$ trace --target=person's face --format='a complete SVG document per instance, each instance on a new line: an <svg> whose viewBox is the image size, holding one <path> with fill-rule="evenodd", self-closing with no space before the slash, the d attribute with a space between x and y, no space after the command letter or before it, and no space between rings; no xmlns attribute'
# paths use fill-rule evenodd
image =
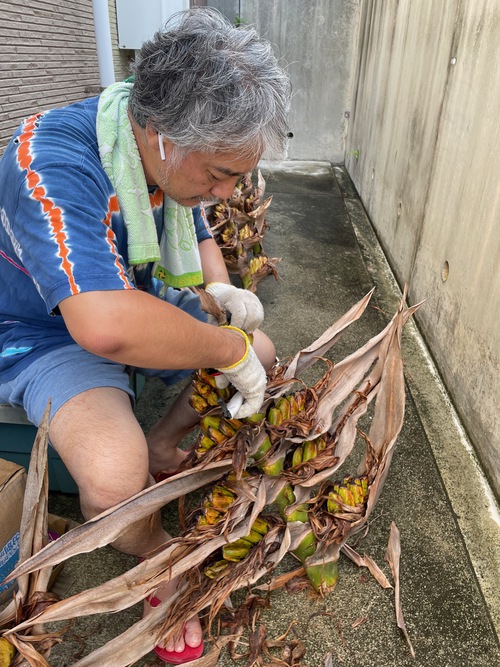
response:
<svg viewBox="0 0 500 667"><path fill-rule="evenodd" d="M256 167L260 157L259 152L253 158L242 158L237 151L223 151L212 155L198 151L190 152L174 166L171 160L173 146L170 141L156 132L148 123L143 134L136 130L136 136L140 150L142 164L148 185L156 185L175 201L184 206L195 207L202 201L212 201L216 199L226 199L232 195L236 184L243 175L251 171ZM162 160L162 152L166 159Z"/></svg>
<svg viewBox="0 0 500 667"><path fill-rule="evenodd" d="M197 205L203 200L225 199L231 196L237 183L245 173L252 171L257 166L258 158L241 158L237 151L231 151L218 153L211 155L200 152L192 152L186 155L177 166L170 167L168 162L169 156L167 152L166 160L161 162L158 170L157 181L158 186L172 199L183 206L192 207Z"/></svg>

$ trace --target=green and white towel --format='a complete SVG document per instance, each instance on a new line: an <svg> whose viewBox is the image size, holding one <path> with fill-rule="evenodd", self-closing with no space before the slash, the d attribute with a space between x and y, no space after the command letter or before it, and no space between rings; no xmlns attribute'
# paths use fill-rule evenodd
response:
<svg viewBox="0 0 500 667"><path fill-rule="evenodd" d="M153 274L167 285L179 288L202 284L203 278L192 209L180 205L164 194L163 227L159 243L146 181L138 149L127 112L129 95L133 83L121 82L108 86L100 96L97 115L97 138L102 165L114 188L127 230L129 263L137 267L154 261Z"/></svg>

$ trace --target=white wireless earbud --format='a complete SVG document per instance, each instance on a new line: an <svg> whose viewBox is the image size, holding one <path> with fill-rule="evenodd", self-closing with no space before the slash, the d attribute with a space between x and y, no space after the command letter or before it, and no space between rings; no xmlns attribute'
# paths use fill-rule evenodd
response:
<svg viewBox="0 0 500 667"><path fill-rule="evenodd" d="M160 156L162 161L166 161L165 151L163 141L163 136L161 132L158 132L158 137Z"/></svg>

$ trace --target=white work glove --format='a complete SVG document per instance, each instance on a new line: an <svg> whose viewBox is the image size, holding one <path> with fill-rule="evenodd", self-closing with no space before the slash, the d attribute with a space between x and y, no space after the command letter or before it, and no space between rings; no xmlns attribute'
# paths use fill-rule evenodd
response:
<svg viewBox="0 0 500 667"><path fill-rule="evenodd" d="M256 295L245 289L240 289L228 284L218 282L214 282L206 286L205 290L211 294L219 303L223 307L230 312L230 324L243 330L249 334L259 327L264 318L264 310L262 304Z"/></svg>
<svg viewBox="0 0 500 667"><path fill-rule="evenodd" d="M232 417L242 419L258 412L263 402L267 381L265 370L255 353L248 337L243 330L232 326L223 326L226 328L235 331L244 337L246 345L245 353L239 361L229 367L216 369L224 376L216 378L218 387L224 385L226 380L237 389L237 392L226 405Z"/></svg>

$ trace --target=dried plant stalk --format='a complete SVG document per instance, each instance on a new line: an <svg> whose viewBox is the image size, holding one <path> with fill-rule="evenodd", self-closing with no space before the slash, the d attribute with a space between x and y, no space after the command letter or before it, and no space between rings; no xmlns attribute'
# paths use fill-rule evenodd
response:
<svg viewBox="0 0 500 667"><path fill-rule="evenodd" d="M157 552L121 576L65 600L38 607L3 630L35 665L29 637L41 623L121 610L151 594L161 582L177 578L177 593L124 633L76 663L78 667L97 664L112 667L124 666L141 657L162 639L179 631L189 616L208 607L211 620L229 594L269 573L289 550L300 559L315 589L324 595L337 584L339 551L347 550L346 540L366 524L385 482L404 414L404 382L401 355L401 329L416 308L405 307L405 294L397 313L385 329L336 365L327 361L325 373L313 387L306 387L298 377L320 359L367 308L372 291L306 349L300 351L291 361L278 364L270 373L265 402L260 413L244 420L224 419L218 399L228 400L232 392L221 394L204 370L196 374L194 407L199 406L201 433L186 470L140 493L45 546L37 539L30 538L31 546L10 578L19 577L24 595L29 593L32 580L43 588L49 569L56 563L111 543L126 525L148 516L172 500L200 488L207 489L203 518ZM356 475L333 481L334 473L348 460L358 437L365 443L365 453ZM39 532L44 525L46 488L37 476L37 484L43 491L31 512ZM254 526L264 507L278 507L282 518L267 513L268 530L256 536ZM373 404L373 418L368 434L359 432L359 420ZM384 586L383 574L369 558L362 562ZM265 223L260 211L256 218L261 232ZM319 490L313 498L311 488L319 484Z"/></svg>

